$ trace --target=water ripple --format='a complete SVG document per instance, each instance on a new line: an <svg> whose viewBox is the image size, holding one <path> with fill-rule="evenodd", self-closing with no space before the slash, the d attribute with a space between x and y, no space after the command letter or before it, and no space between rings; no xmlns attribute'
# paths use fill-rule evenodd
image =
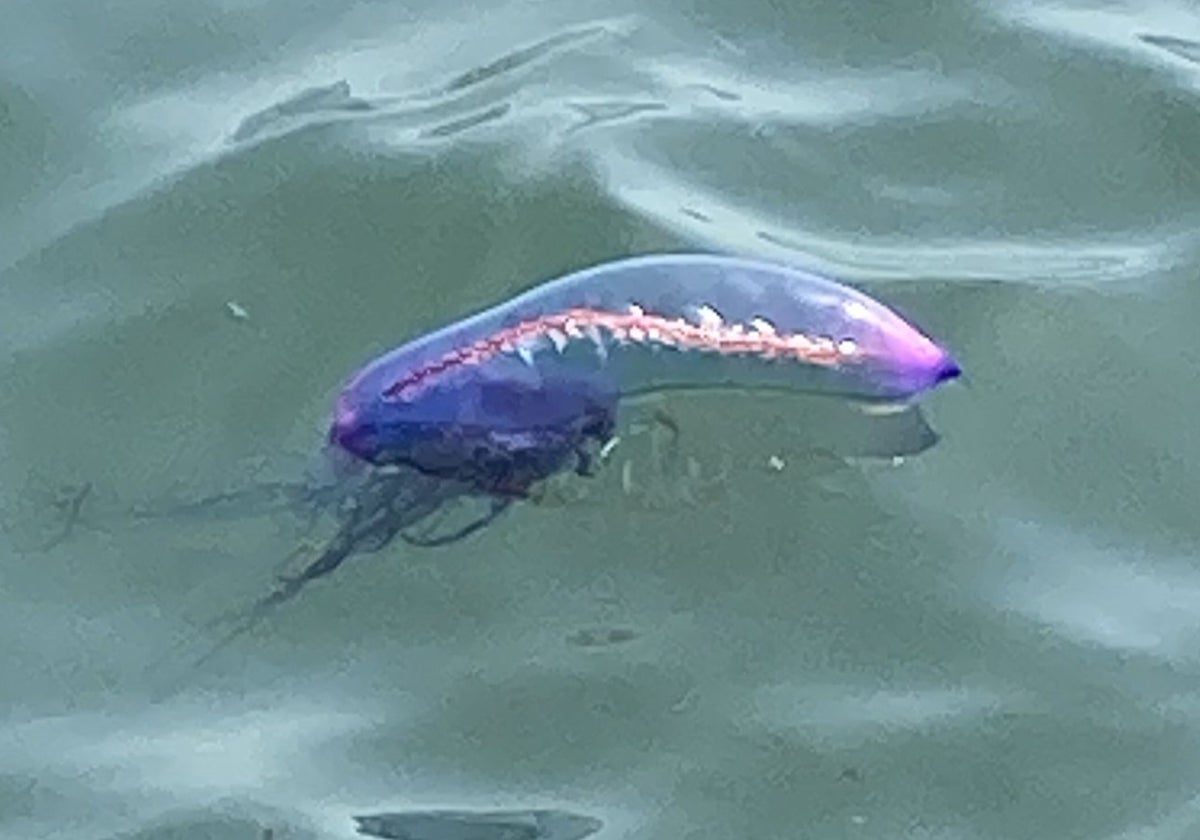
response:
<svg viewBox="0 0 1200 840"><path fill-rule="evenodd" d="M1155 67L1174 71L1174 77L1188 88L1200 87L1196 64L1200 61L1200 48L1194 40L1177 33L1200 33L1200 18L1194 5L1156 1L1124 7L1097 8L1094 4L1066 4L1015 2L999 8L999 14L1009 23L1032 28L1065 42L1103 48L1110 53L1122 55L1125 60L1151 68ZM1162 61L1168 55L1172 60Z"/></svg>
<svg viewBox="0 0 1200 840"><path fill-rule="evenodd" d="M1001 520L1000 538L1005 549L1024 559L1007 570L1004 582L994 587L1000 607L1026 616L1077 643L1102 647L1121 653L1142 654L1178 664L1200 662L1200 579L1189 558L1162 559L1131 545L1099 544L1081 535L1028 520Z"/></svg>
<svg viewBox="0 0 1200 840"><path fill-rule="evenodd" d="M161 819L184 807L207 808L216 800L237 795L292 822L308 812L320 817L319 795L304 796L304 775L321 774L306 757L324 743L367 727L369 720L361 714L275 700L266 709L214 715L201 704L166 707L127 716L89 713L0 724L0 773L32 778L43 792L38 800L52 799L51 792L71 797L82 813L89 813L90 836L114 835ZM55 815L33 812L26 821L32 836L53 837L62 824Z"/></svg>
<svg viewBox="0 0 1200 840"><path fill-rule="evenodd" d="M805 231L795 223L770 216L758 208L736 204L716 190L690 182L685 174L668 170L615 148L597 161L605 183L616 200L679 235L717 249L759 254L789 261L801 260L832 272L870 280L993 281L1057 287L1144 283L1186 259L1196 240L1189 233L1133 231L1118 239L1107 236L1086 240L1017 238L932 240L928 237L858 240Z"/></svg>

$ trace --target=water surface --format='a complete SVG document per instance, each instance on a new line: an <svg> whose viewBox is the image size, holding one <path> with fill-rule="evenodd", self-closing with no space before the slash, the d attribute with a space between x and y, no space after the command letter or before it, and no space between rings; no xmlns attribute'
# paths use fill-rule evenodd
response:
<svg viewBox="0 0 1200 840"><path fill-rule="evenodd" d="M18 838L355 837L355 816L417 809L557 809L604 821L595 838L836 838L1180 840L1200 835L1200 578L1197 516L1197 217L1200 206L1200 15L1185 3L512 3L127 3L9 5L0 45L0 504L0 836ZM261 592L301 536L286 517L166 520L130 527L104 513L150 499L293 474L316 451L337 384L371 354L558 273L629 253L685 248L731 250L830 270L893 304L954 348L970 378L929 401L941 444L899 465L816 466L801 450L807 415L776 399L671 402L689 454L721 481L689 503L626 497L618 471L577 504L523 508L476 538L433 553L396 549L355 562L212 663L186 690L163 699L149 666L174 644L205 640L207 620ZM58 488L83 482L96 488L76 533L45 553L31 550Z"/></svg>

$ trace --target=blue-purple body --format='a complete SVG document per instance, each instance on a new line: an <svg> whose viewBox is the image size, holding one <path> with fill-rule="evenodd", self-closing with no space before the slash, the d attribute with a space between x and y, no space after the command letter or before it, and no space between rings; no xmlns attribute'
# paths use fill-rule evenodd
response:
<svg viewBox="0 0 1200 840"><path fill-rule="evenodd" d="M498 305L409 342L373 360L349 380L338 398L330 442L373 464L402 463L449 473L473 458L528 458L529 474L559 470L583 440L610 435L622 397L675 388L781 389L868 402L909 402L961 372L949 352L883 304L854 289L809 272L765 262L707 254L670 254L630 258L591 267L539 286Z"/></svg>

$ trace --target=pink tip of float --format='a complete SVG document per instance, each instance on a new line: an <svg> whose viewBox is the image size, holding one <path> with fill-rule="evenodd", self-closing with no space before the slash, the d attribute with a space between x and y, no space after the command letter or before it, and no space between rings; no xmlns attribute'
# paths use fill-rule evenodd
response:
<svg viewBox="0 0 1200 840"><path fill-rule="evenodd" d="M903 369L911 370L914 384L914 390L928 390L948 381L954 380L962 375L962 368L955 358L946 350L922 335L922 340L902 349L896 356L896 360Z"/></svg>

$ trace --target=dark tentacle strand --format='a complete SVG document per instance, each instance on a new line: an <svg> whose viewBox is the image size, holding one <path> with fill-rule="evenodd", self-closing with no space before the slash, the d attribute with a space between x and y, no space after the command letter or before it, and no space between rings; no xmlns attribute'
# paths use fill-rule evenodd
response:
<svg viewBox="0 0 1200 840"><path fill-rule="evenodd" d="M64 494L53 501L53 506L63 513L63 523L57 534L43 543L38 549L42 552L47 552L71 538L81 518L83 505L92 492L93 486L91 482L86 482L77 487L69 488L64 488Z"/></svg>
<svg viewBox="0 0 1200 840"><path fill-rule="evenodd" d="M218 492L201 498L183 501L161 500L155 504L141 504L131 509L130 514L134 519L156 519L197 514L202 514L207 517L224 516L243 517L254 513L284 509L305 504L309 499L313 489L302 483L269 482L238 489Z"/></svg>
<svg viewBox="0 0 1200 840"><path fill-rule="evenodd" d="M401 537L408 545L424 548L442 547L461 540L488 526L509 509L512 503L512 499L493 499L488 511L459 529L448 534L434 537L417 536L404 531L399 532Z"/></svg>
<svg viewBox="0 0 1200 840"><path fill-rule="evenodd" d="M512 504L510 498L492 498L488 512L452 533L435 537L415 536L406 532L440 511L448 502L472 494L468 486L402 470L390 468L372 471L341 510L342 521L336 533L311 562L296 574L280 577L276 587L236 617L236 624L194 665L199 667L263 621L273 610L296 597L307 585L332 573L353 555L379 552L399 537L409 544L422 547L445 546L474 534L498 518Z"/></svg>

